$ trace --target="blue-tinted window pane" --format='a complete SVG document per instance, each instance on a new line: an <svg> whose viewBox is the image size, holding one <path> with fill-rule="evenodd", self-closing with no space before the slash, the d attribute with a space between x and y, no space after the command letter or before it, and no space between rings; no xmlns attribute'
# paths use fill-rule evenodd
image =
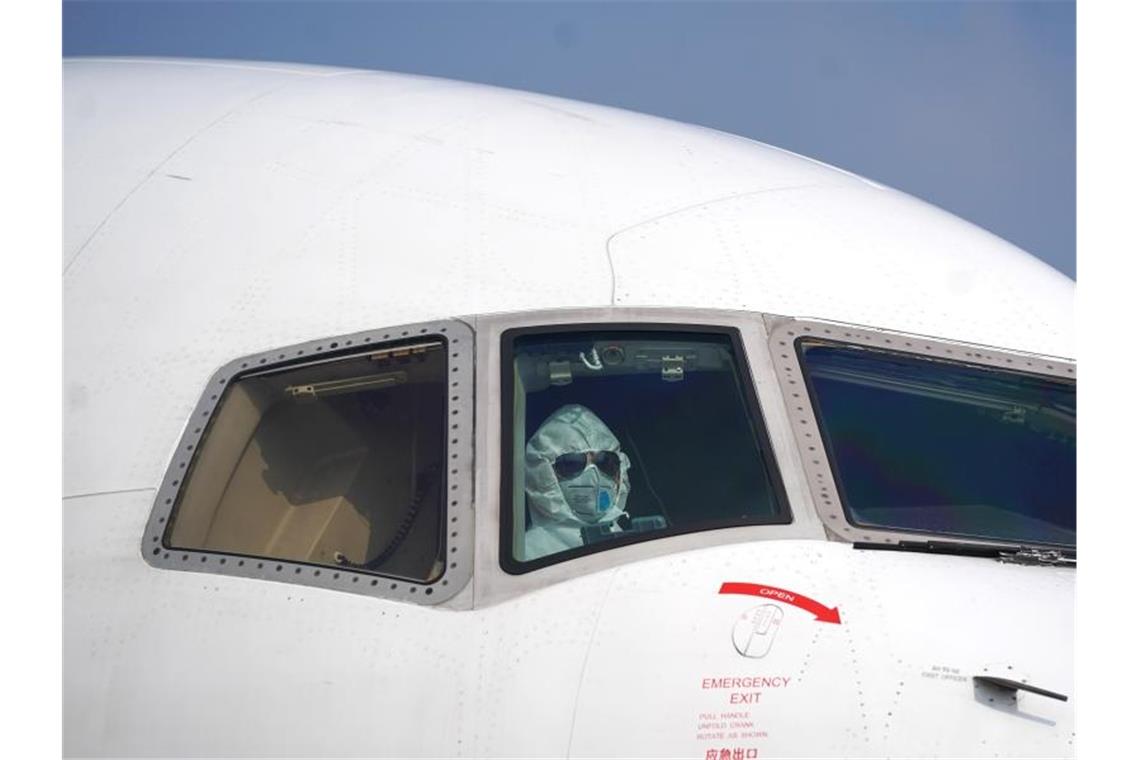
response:
<svg viewBox="0 0 1140 760"><path fill-rule="evenodd" d="M851 522L860 526L1016 542L1075 545L1076 382L847 345L801 339L798 348L844 507Z"/></svg>

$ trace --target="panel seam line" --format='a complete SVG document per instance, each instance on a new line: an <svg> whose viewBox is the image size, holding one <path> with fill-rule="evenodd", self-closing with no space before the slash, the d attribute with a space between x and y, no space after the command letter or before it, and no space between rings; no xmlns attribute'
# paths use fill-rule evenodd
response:
<svg viewBox="0 0 1140 760"><path fill-rule="evenodd" d="M88 497L135 493L150 491L157 491L156 487L142 487L136 488L88 492L66 495L61 498L64 500L68 500Z"/></svg>
<svg viewBox="0 0 1140 760"><path fill-rule="evenodd" d="M612 247L613 240L618 236L638 227L654 223L675 215L710 205L756 195L778 192L799 190L823 187L844 187L845 183L834 184L814 182L806 184L775 187L744 191L701 201L677 208L624 227L610 234L607 238L605 244L605 249L611 276L611 283L610 306L616 306L616 272Z"/></svg>
<svg viewBox="0 0 1140 760"><path fill-rule="evenodd" d="M584 655L577 686L574 697L570 728L566 753L566 757L570 757L573 744L577 713L583 683L591 652L610 594L621 569L615 569L608 584L597 614Z"/></svg>

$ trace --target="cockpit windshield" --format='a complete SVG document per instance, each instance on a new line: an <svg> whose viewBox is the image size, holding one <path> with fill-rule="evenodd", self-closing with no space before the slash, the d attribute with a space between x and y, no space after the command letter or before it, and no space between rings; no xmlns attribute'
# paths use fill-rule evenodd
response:
<svg viewBox="0 0 1140 760"><path fill-rule="evenodd" d="M621 543L711 528L790 521L750 380L743 371L737 335L712 331L668 330L610 331L512 331L504 335L504 484L504 504L513 505L504 524L504 568L516 572Z"/></svg>
<svg viewBox="0 0 1140 760"><path fill-rule="evenodd" d="M1073 380L938 360L921 356L803 338L796 343L841 500L850 522L860 527L908 531L1027 544L1075 545L1075 510L1076 394Z"/></svg>

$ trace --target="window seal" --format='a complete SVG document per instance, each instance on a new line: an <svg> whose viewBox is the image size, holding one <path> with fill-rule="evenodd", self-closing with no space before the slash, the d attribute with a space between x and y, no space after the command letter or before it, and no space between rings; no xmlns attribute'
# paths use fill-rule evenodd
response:
<svg viewBox="0 0 1140 760"><path fill-rule="evenodd" d="M241 357L221 367L210 378L185 427L156 495L140 544L144 560L154 568L208 573L297 584L430 605L446 602L468 586L472 576L474 544L473 507L474 481L474 331L460 320L441 320L379 329L316 340ZM445 428L439 432L445 437L444 504L445 514L442 523L445 562L443 574L430 583L389 576L358 568L332 566L244 554L170 547L167 538L173 513L191 463L229 389L238 380L269 371L293 368L342 359L366 351L428 338L445 342L447 374Z"/></svg>
<svg viewBox="0 0 1140 760"><path fill-rule="evenodd" d="M829 535L838 540L852 543L897 545L904 542L928 542L934 537L938 542L982 546L1007 546L1011 541L952 535L944 533L867 527L853 522L838 486L833 463L830 458L819 426L818 407L806 378L799 351L799 341L809 339L876 349L948 362L965 366L974 366L1075 381L1076 363L1067 359L832 321L769 316L769 348L779 379L785 404L816 512ZM1026 548L1071 549L1061 545L1025 542Z"/></svg>
<svg viewBox="0 0 1140 760"><path fill-rule="evenodd" d="M792 524L793 515L756 389L755 377L740 330L733 326L691 323L645 322L584 322L529 325L505 329L500 335L500 453L499 566L508 575L517 576L583 557L663 538L728 528ZM514 461L514 381L513 368L515 339L527 335L556 335L562 333L592 333L596 332L693 333L727 336L732 346L745 404L770 481L778 511L774 519L718 520L638 534L619 535L602 543L586 545L527 561L516 560L512 553Z"/></svg>

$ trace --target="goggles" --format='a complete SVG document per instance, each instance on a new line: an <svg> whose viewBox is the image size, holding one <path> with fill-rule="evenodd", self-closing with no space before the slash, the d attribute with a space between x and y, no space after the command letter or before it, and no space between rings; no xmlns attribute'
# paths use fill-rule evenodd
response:
<svg viewBox="0 0 1140 760"><path fill-rule="evenodd" d="M569 453L558 456L554 461L553 468L558 480L566 480L580 475L589 464L595 464L599 471L616 482L619 478L621 469L621 459L617 453L609 451L592 451L579 453Z"/></svg>

